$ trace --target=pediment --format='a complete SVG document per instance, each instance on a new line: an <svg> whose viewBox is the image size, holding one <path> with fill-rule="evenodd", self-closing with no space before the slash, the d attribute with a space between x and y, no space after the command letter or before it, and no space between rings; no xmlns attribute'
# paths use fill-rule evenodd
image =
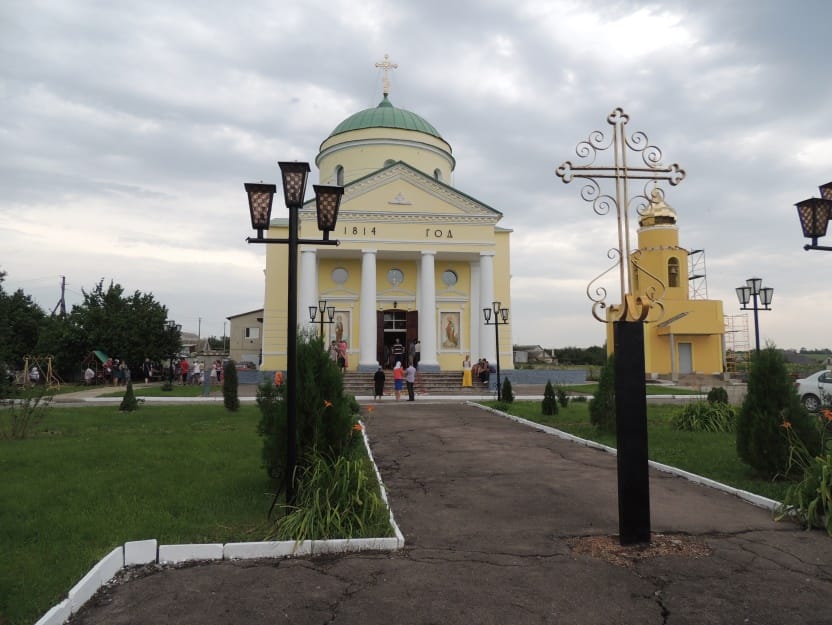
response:
<svg viewBox="0 0 832 625"><path fill-rule="evenodd" d="M456 217L464 219L486 220L495 223L502 218L502 213L455 189L415 169L403 162L398 162L350 183L346 185L340 209L342 213L358 213L419 216L423 217L432 216L451 218Z"/></svg>

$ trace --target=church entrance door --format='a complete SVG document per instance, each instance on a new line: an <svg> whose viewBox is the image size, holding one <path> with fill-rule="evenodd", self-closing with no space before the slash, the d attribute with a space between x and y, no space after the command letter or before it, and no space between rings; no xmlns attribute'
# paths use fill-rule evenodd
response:
<svg viewBox="0 0 832 625"><path fill-rule="evenodd" d="M377 313L377 358L384 368L392 369L399 360L404 368L408 364L410 351L409 347L418 335L418 311L407 311L396 309L383 310Z"/></svg>

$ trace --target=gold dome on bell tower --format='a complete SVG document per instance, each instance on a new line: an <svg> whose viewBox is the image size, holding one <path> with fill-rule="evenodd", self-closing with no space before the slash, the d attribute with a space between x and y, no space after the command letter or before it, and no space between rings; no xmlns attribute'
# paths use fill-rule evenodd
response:
<svg viewBox="0 0 832 625"><path fill-rule="evenodd" d="M677 221L677 215L675 210L664 201L663 193L658 188L654 188L651 194L651 198L648 206L644 212L640 215L639 224L642 227L648 227L658 225L676 225Z"/></svg>

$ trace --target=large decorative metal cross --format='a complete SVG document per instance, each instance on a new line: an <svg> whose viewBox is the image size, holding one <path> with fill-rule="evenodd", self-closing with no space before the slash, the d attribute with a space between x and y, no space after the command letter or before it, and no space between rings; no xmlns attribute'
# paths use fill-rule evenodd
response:
<svg viewBox="0 0 832 625"><path fill-rule="evenodd" d="M661 296L665 282L637 265L637 259L630 251L629 211L633 207L639 215L650 203L650 198L658 199L664 196L658 185L658 181L666 181L673 187L684 179L686 173L676 164L661 166L662 152L658 147L649 144L647 136L639 130L627 137L625 129L630 117L620 108L616 108L607 116L607 122L614 127L611 137L598 130L591 132L587 139L577 143L576 154L586 161L578 166L567 160L555 171L565 184L578 177L588 181L581 189L581 197L592 204L596 214L605 215L614 207L617 217L618 247L609 250L608 257L617 260L615 264L591 281L587 288L587 295L593 302L593 316L603 322L622 320L645 320L654 305L661 306ZM611 307L612 315L600 314L607 306L605 288L592 286L615 267L619 268L621 308ZM631 276L633 266L650 275L660 287L648 290L642 298L633 295ZM595 164L598 153L613 148L613 164L605 166ZM612 179L615 185L614 196L603 192L597 179ZM643 192L630 198L630 181L646 180ZM630 166L627 156L629 152L640 154L643 165Z"/></svg>
<svg viewBox="0 0 832 625"><path fill-rule="evenodd" d="M383 62L375 63L375 67L379 68L383 70L383 92L384 96L389 95L390 83L388 75L388 70L397 69L398 65L389 61L389 55L385 53Z"/></svg>
<svg viewBox="0 0 832 625"><path fill-rule="evenodd" d="M617 216L618 246L607 253L616 263L589 283L586 293L593 302L592 313L597 320L613 324L615 391L619 525L619 538L622 545L651 542L645 380L644 323L654 307L660 311L650 321L658 321L663 313L661 300L665 287L664 281L638 264L638 253L630 250L629 211L634 208L641 215L651 203L659 204L664 196L657 182L666 181L674 187L685 177L685 173L676 163L666 167L661 164L662 153L657 147L650 145L646 135L640 131L628 136L624 130L629 118L620 107L607 116L607 122L614 127L611 138L600 131L594 131L576 146L576 154L587 162L577 166L568 160L557 168L556 173L566 184L579 177L587 181L581 190L581 197L592 204L596 214L605 215L614 207ZM593 285L617 266L619 270L621 305L608 307L605 287ZM638 296L634 293L631 276L634 269L649 275L654 282ZM614 153L613 164L608 166L595 165L598 153L611 148ZM603 192L597 179L613 179L615 186L614 196ZM630 197L630 181L646 180L642 193ZM640 155L642 163L631 167L627 158L630 151Z"/></svg>

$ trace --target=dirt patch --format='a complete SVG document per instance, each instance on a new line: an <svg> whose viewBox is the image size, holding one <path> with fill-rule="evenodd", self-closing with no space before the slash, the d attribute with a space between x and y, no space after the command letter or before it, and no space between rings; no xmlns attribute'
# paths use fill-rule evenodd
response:
<svg viewBox="0 0 832 625"><path fill-rule="evenodd" d="M600 559L617 566L629 568L639 561L650 558L671 556L701 558L711 555L712 551L709 547L696 538L684 535L667 535L655 533L651 535L651 542L647 544L621 546L618 536L590 536L571 539L567 541L574 553Z"/></svg>

